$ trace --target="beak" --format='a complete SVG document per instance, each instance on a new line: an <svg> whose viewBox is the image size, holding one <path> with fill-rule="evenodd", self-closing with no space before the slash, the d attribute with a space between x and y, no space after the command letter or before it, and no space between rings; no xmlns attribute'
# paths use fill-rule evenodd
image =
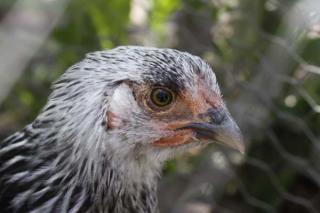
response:
<svg viewBox="0 0 320 213"><path fill-rule="evenodd" d="M201 115L202 119L206 118L207 122L193 122L186 125L179 129L191 129L197 139L202 140L210 141L219 143L236 150L243 154L244 154L245 150L245 146L242 134L237 124L235 123L230 114L226 109L221 109L217 111L216 109L211 109L206 113Z"/></svg>

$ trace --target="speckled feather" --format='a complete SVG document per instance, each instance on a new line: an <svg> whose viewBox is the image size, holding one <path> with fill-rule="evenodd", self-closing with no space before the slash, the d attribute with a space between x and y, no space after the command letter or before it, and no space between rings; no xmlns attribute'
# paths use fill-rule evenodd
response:
<svg viewBox="0 0 320 213"><path fill-rule="evenodd" d="M131 46L124 46L112 50L89 53L84 60L69 68L53 86L53 90L44 109L32 123L0 143L0 204L1 212L97 212L101 213L152 212L157 212L156 184L163 162L178 150L173 148L162 151L143 146L151 139L155 139L161 136L151 126L150 117L142 111L135 102L129 87L121 83L125 81L134 82L138 84L150 84L167 86L175 90L192 89L195 83L195 75L200 76L216 93L220 94L218 85L214 74L209 66L198 57L176 50L151 48ZM130 112L123 115L122 119L131 124L121 129L107 131L105 123L106 119L106 113L109 108L116 110L125 109L119 112Z"/></svg>

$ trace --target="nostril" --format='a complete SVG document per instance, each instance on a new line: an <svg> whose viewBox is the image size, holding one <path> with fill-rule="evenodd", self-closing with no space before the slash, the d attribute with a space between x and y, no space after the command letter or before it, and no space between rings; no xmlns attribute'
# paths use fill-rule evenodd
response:
<svg viewBox="0 0 320 213"><path fill-rule="evenodd" d="M219 107L220 108L210 108L207 112L206 114L209 119L210 119L210 123L219 125L225 120L226 116L225 110L223 108Z"/></svg>

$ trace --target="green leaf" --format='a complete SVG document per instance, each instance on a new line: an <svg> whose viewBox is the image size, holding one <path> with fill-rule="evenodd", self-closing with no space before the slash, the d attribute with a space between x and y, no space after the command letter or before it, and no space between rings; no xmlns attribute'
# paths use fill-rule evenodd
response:
<svg viewBox="0 0 320 213"><path fill-rule="evenodd" d="M96 31L98 39L102 48L110 48L115 45L126 43L127 27L129 22L130 2L129 0L96 0L94 5L92 2L88 5L88 14Z"/></svg>
<svg viewBox="0 0 320 213"><path fill-rule="evenodd" d="M165 23L172 12L179 9L181 6L181 1L179 0L154 0L153 3L150 13L150 21L151 29L157 32L165 30L163 28L163 24Z"/></svg>

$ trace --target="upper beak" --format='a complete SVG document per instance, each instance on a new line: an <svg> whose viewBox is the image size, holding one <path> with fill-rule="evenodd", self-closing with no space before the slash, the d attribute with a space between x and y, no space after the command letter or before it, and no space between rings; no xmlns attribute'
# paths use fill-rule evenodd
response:
<svg viewBox="0 0 320 213"><path fill-rule="evenodd" d="M210 110L204 114L206 118L207 122L193 122L186 125L180 129L192 129L194 133L196 138L204 140L208 140L213 142L217 142L226 146L234 149L238 151L244 155L245 150L245 146L242 134L238 126L234 121L231 116L229 112L224 109L221 109L225 112L223 117L217 123L217 117L217 113L212 113L212 110ZM218 114L221 118L221 111ZM202 118L204 117L202 114Z"/></svg>

